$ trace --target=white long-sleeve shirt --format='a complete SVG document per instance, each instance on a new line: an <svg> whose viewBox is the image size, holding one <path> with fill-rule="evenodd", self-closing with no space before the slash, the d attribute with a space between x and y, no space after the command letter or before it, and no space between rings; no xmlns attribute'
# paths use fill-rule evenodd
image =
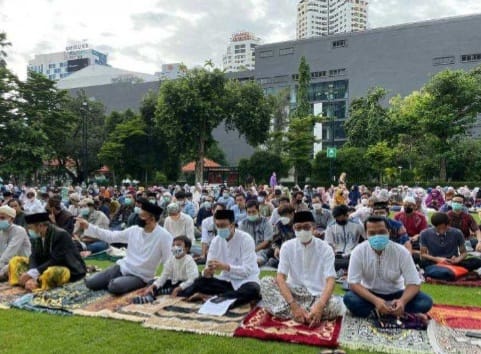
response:
<svg viewBox="0 0 481 354"><path fill-rule="evenodd" d="M230 265L230 270L228 272L224 270L216 277L220 279L231 282L234 289L237 290L239 287L248 282L254 282L259 283L259 268L257 264L257 257L255 251L255 246L253 238L248 234L240 230L236 229L233 237L228 241L218 236L213 239L209 248L206 265L211 260L216 260Z"/></svg>
<svg viewBox="0 0 481 354"><path fill-rule="evenodd" d="M23 227L16 225L12 225L6 230L0 231L0 271L1 273L3 268L7 267L10 260L15 256L22 256L29 257L31 253L31 244L28 236L25 229Z"/></svg>
<svg viewBox="0 0 481 354"><path fill-rule="evenodd" d="M121 231L113 231L101 229L90 224L85 233L108 243L127 243L128 245L126 257L115 262L120 266L123 276L128 274L140 277L145 283L153 279L157 268L161 263L165 265L171 254L171 249L173 237L168 231L158 225L155 228L151 233L146 233L143 228L137 226L133 226Z"/></svg>
<svg viewBox="0 0 481 354"><path fill-rule="evenodd" d="M211 242L216 235L214 220L214 216L211 216L206 218L202 221L201 228L201 243L206 243L204 244L210 245Z"/></svg>
<svg viewBox="0 0 481 354"><path fill-rule="evenodd" d="M171 256L164 266L161 276L155 280L153 284L158 288L160 288L170 279L173 285L179 282L183 282L179 286L183 289L185 289L192 284L199 275L198 267L191 255L186 255L179 259L178 259L173 256Z"/></svg>
<svg viewBox="0 0 481 354"><path fill-rule="evenodd" d="M194 224L193 220L190 216L186 214L181 212L180 214L180 218L177 220L172 219L170 216L165 219L164 225L165 229L171 233L173 237L181 236L183 235L190 239L192 243L195 241Z"/></svg>

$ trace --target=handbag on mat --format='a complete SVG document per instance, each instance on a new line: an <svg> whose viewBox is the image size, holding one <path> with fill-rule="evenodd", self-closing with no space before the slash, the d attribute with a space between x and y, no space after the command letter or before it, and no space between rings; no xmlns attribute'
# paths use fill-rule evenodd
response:
<svg viewBox="0 0 481 354"><path fill-rule="evenodd" d="M450 264L448 263L442 262L435 265L449 270L454 274L454 278L455 280L467 274L468 274L469 271L465 268L464 267Z"/></svg>

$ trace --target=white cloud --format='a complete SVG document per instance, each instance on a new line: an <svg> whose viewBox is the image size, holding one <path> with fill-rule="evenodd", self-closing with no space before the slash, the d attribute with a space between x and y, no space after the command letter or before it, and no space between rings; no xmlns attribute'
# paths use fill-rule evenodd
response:
<svg viewBox="0 0 481 354"><path fill-rule="evenodd" d="M0 31L5 31L13 46L9 48L7 61L10 68L23 78L25 74L28 60L37 54L63 50L68 40L88 39L93 45L108 52L110 65L132 70L152 73L159 70L162 63L182 61L189 66L201 64L211 57L218 66L232 32L243 30L254 32L266 42L284 41L295 38L296 13L296 0L174 0L86 0L80 1L48 0L25 1L19 0L0 0ZM370 0L369 26L377 27L436 18L474 13L481 13L481 1L475 0Z"/></svg>

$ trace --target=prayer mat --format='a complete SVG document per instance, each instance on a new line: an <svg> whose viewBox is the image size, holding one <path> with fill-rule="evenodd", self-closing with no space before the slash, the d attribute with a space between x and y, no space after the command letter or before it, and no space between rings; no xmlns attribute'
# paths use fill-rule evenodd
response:
<svg viewBox="0 0 481 354"><path fill-rule="evenodd" d="M349 312L345 314L342 324L340 338L340 345L344 348L350 349L356 351L372 351L388 353L417 353L415 354L433 353L428 338L427 331L417 330L411 330L395 328L387 328L383 329L377 328L372 319L360 318L352 317Z"/></svg>
<svg viewBox="0 0 481 354"><path fill-rule="evenodd" d="M451 286L474 287L481 287L481 277L475 272L471 272L466 275L461 277L458 279L453 281L449 281L430 278L431 277L426 277L425 282L429 284L451 285Z"/></svg>
<svg viewBox="0 0 481 354"><path fill-rule="evenodd" d="M466 307L446 305L434 305L429 314L433 319L441 324L452 328L465 329L470 329L481 330L481 308L477 307Z"/></svg>
<svg viewBox="0 0 481 354"><path fill-rule="evenodd" d="M427 331L430 343L435 354L449 354L453 353L466 354L481 354L481 339L466 336L467 330L454 329L440 324L434 321L431 321ZM469 331L477 333L481 335L481 331Z"/></svg>
<svg viewBox="0 0 481 354"><path fill-rule="evenodd" d="M279 341L333 348L338 347L338 340L342 321L342 317L329 321L322 321L318 327L310 328L306 325L300 324L292 320L284 320L273 316L267 312L264 308L256 307L248 315L234 333L235 337L249 337L267 340L275 340Z"/></svg>
<svg viewBox="0 0 481 354"><path fill-rule="evenodd" d="M6 309L10 308L10 303L16 299L20 297L26 293L25 289L15 286L11 286L7 282L3 283L0 283L0 309Z"/></svg>
<svg viewBox="0 0 481 354"><path fill-rule="evenodd" d="M233 336L236 329L244 318L249 312L251 306L247 305L228 310L226 314L222 316L215 316L200 314L198 312L202 304L198 303L187 302L180 298L172 298L168 296L164 296L158 298L153 304L135 305L130 305L119 310L119 314L128 314L136 316L151 316L144 319L142 326L149 328L204 334L223 336Z"/></svg>

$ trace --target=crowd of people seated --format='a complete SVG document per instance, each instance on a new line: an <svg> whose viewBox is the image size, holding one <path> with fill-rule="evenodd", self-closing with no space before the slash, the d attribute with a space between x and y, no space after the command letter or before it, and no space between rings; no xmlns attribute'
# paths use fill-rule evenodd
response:
<svg viewBox="0 0 481 354"><path fill-rule="evenodd" d="M481 204L479 189L440 187L428 189L399 186L390 190L379 187L354 186L348 188L344 177L337 186L314 188L310 186L288 188L278 184L274 174L269 185L227 187L194 185L99 187L95 185L46 188L9 185L1 185L0 228L0 280L29 290L48 289L84 278L87 287L93 290L105 289L114 294L121 294L144 287L143 294L133 300L137 303L153 302L158 295L182 296L189 300L206 299L213 295L235 300L234 306L263 300L263 304L272 314L314 326L322 319L338 317L346 307L353 315L366 317L374 310L381 314L426 313L432 305L431 297L419 291L423 276L449 281L456 279L460 272L481 272L481 232L472 214ZM114 246L126 247L126 255L106 270L87 277L85 258L105 251ZM332 295L336 281L344 282L347 291L343 301ZM260 267L277 268L277 276L260 278ZM161 263L164 270L158 279L154 274ZM197 265L206 265L200 274Z"/></svg>

